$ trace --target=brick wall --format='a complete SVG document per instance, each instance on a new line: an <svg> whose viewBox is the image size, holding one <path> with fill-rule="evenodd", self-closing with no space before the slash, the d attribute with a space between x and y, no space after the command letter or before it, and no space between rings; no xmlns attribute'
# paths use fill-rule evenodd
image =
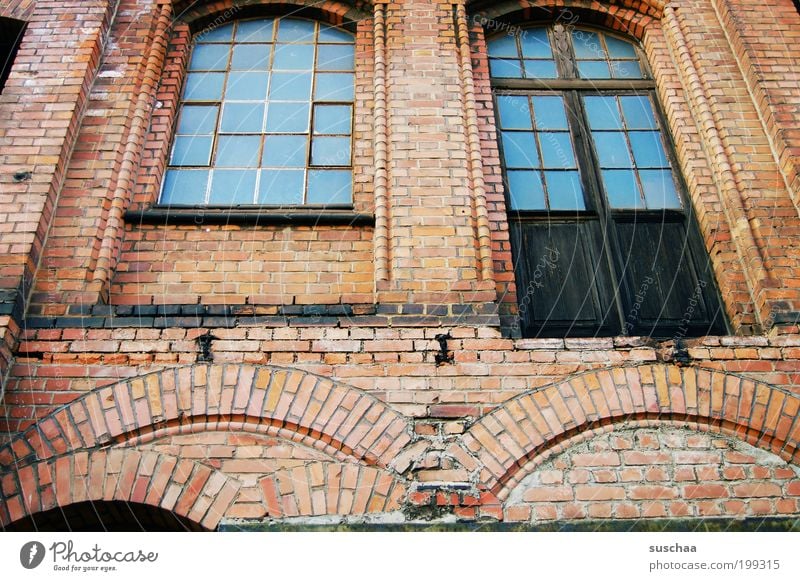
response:
<svg viewBox="0 0 800 581"><path fill-rule="evenodd" d="M261 2L158 3L146 0L80 2L80 23L59 2L0 2L0 13L29 23L0 105L0 213L7 217L0 232L0 363L4 378L0 414L0 524L86 500L125 501L163 507L201 526L290 518L383 522L452 519L536 523L604 519L681 518L799 516L800 332L797 326L797 150L793 119L799 70L790 50L800 19L788 0L766 0L757 9L737 0L624 1L585 2L329 2L306 13L332 23L351 22L357 45L354 214L376 217L356 224L227 224L200 214L199 223L152 223L123 217L149 208L159 193L193 31L211 21L252 15ZM484 33L499 23L518 25L543 14L573 25L594 24L631 34L644 47L734 336L657 340L647 337L520 339L510 332L516 313L516 291ZM766 47L759 30L778 30L786 42ZM31 170L31 180L14 184L11 173Z"/></svg>
<svg viewBox="0 0 800 581"><path fill-rule="evenodd" d="M554 520L667 517L753 516L799 513L800 482L796 469L778 457L731 439L680 429L633 429L614 431L573 446L542 464L510 493L505 508L506 519L543 521Z"/></svg>

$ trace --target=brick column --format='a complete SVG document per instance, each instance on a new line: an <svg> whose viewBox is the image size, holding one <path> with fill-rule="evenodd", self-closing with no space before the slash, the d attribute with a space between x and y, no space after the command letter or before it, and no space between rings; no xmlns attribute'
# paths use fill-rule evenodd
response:
<svg viewBox="0 0 800 581"><path fill-rule="evenodd" d="M150 118L151 104L163 63L165 48L164 32L170 25L170 7L146 0L123 0L109 34L116 45L136 49L108 51L93 80L86 104L85 116L75 148L67 165L63 190L40 270L37 276L31 311L36 314L63 315L68 304L93 304L107 298L109 280L118 252L122 228L122 214L128 203L134 175L138 166L145 131ZM62 304L53 306L53 295L58 295Z"/></svg>
<svg viewBox="0 0 800 581"><path fill-rule="evenodd" d="M454 3L406 0L386 4L389 135L393 145L388 162L390 223L389 281L378 281L379 302L450 305L494 300L494 285L490 283L491 290L482 290L478 245L470 173L468 133L466 129L461 58L455 32Z"/></svg>
<svg viewBox="0 0 800 581"><path fill-rule="evenodd" d="M113 5L106 0L72 1L38 0L30 11L12 10L11 14L27 20L27 28L0 101L0 221L4 226L0 232L0 311L3 322L10 316L19 317L24 311L34 273L39 266L42 250L49 232L55 207L62 187L68 157L73 148L91 83L97 68ZM10 318L0 329L3 345L12 349L15 342L17 324ZM0 375L4 375L8 359L4 350L0 362Z"/></svg>

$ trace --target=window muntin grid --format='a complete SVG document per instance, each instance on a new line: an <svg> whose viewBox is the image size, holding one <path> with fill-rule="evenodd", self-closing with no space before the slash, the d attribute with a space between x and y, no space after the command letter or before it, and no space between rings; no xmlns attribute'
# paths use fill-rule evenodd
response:
<svg viewBox="0 0 800 581"><path fill-rule="evenodd" d="M353 34L312 20L289 18L267 18L237 21L196 37L187 75L171 154L159 202L164 205L265 205L269 206L346 205L352 201L352 150L355 50Z"/></svg>
<svg viewBox="0 0 800 581"><path fill-rule="evenodd" d="M573 50L575 56L578 76L587 79L642 79L646 78L643 68L640 62L639 54L634 45L624 40L596 31L577 29L572 31L571 38Z"/></svg>
<svg viewBox="0 0 800 581"><path fill-rule="evenodd" d="M610 206L614 209L680 209L681 205L672 170L650 97L646 95L584 95L583 100L592 137L592 143L600 170L603 184Z"/></svg>
<svg viewBox="0 0 800 581"><path fill-rule="evenodd" d="M517 95L497 95L497 102L501 142L509 189L511 209L545 210L585 210L584 192L578 169L563 98L559 95L541 94Z"/></svg>
<svg viewBox="0 0 800 581"><path fill-rule="evenodd" d="M568 210L584 211L586 190L581 178L583 173L590 179L594 168L599 171L598 188L603 191L609 208L616 210L635 210L682 209L676 178L667 154L667 146L656 116L650 90L631 95L625 80L646 82L647 72L638 49L630 42L596 30L541 26L523 30L519 35L502 35L488 41L491 75L499 91L496 98L500 139L510 207L515 210L532 211ZM562 109L541 118L557 116L561 125L557 131L546 129L531 116L537 101L547 96L576 111L573 118L563 116ZM575 148L574 135L585 135L581 128L584 123L588 130L592 157ZM555 148L560 152L561 166L547 166L546 152ZM521 127L508 126L505 119L513 115L526 120ZM541 86L553 82L561 83L557 89L543 91ZM604 126L603 113L616 119L613 126ZM600 93L595 83L615 83ZM550 142L551 148L544 146L543 137ZM564 47L561 53L553 49L557 46ZM527 61L535 62L535 69Z"/></svg>

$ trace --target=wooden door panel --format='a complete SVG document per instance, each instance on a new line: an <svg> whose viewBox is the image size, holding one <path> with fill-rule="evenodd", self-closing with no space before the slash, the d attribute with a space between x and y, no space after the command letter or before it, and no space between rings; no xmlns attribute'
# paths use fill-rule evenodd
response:
<svg viewBox="0 0 800 581"><path fill-rule="evenodd" d="M618 319L610 284L610 279L602 251L602 235L597 221L565 222L542 222L515 223L511 226L515 252L515 267L521 327L525 336L583 336L612 331Z"/></svg>

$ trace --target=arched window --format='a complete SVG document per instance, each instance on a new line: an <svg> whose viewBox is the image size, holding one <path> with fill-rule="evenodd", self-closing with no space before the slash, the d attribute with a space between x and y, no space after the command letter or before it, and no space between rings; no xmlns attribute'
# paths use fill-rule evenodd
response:
<svg viewBox="0 0 800 581"><path fill-rule="evenodd" d="M577 336L635 334L674 337L724 332L725 327L710 266L694 223L691 206L685 195L644 55L636 44L608 32L555 25L523 29L519 34L498 36L487 43L503 164L518 293L520 326L524 336Z"/></svg>
<svg viewBox="0 0 800 581"><path fill-rule="evenodd" d="M352 137L354 90L354 36L347 31L310 20L294 18L243 19L195 36L173 142L160 199L160 205L207 206L347 206L352 200Z"/></svg>

